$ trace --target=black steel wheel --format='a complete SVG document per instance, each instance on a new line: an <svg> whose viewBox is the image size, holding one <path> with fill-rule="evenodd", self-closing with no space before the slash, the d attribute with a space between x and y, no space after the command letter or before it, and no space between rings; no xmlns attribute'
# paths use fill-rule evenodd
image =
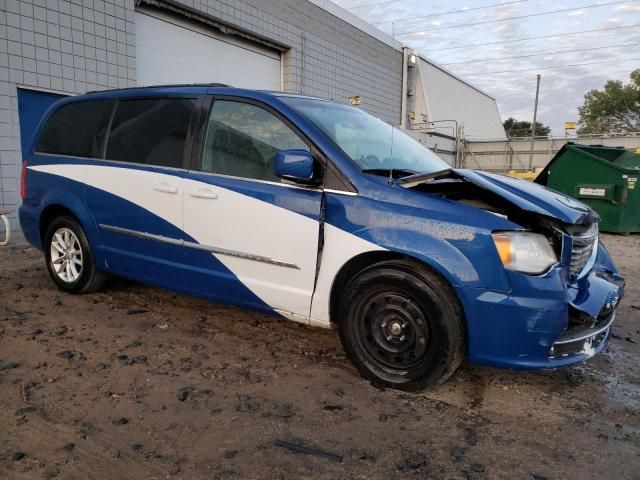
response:
<svg viewBox="0 0 640 480"><path fill-rule="evenodd" d="M425 267L413 262L398 260L379 263L366 269L348 283L340 301L338 322L342 342L348 355L363 376L371 381L376 386L406 390L418 390L444 381L456 370L464 357L465 345L465 331L463 318L459 303L452 288L440 277Z"/></svg>

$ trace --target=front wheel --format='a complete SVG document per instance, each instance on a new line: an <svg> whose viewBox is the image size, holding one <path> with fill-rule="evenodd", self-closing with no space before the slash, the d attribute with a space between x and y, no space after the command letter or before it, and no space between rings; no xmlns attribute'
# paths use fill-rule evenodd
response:
<svg viewBox="0 0 640 480"><path fill-rule="evenodd" d="M62 290L69 293L86 293L97 290L102 287L107 278L107 274L98 270L95 264L95 260L87 238L80 224L72 217L64 215L54 219L46 230L44 246L47 269L54 283Z"/></svg>
<svg viewBox="0 0 640 480"><path fill-rule="evenodd" d="M426 268L412 262L398 260L382 262L366 269L348 283L340 301L338 322L340 335L345 351L362 375L376 386L411 391L422 389L444 381L455 372L464 357L465 349L465 329L462 311L454 291L444 280Z"/></svg>

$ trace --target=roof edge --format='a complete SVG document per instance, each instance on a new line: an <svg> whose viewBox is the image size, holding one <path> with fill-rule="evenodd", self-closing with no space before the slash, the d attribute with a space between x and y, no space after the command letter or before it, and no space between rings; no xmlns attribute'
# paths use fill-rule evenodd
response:
<svg viewBox="0 0 640 480"><path fill-rule="evenodd" d="M371 24L330 0L306 0L313 4L326 11L341 20L345 22L387 45L399 51L403 51L404 44Z"/></svg>

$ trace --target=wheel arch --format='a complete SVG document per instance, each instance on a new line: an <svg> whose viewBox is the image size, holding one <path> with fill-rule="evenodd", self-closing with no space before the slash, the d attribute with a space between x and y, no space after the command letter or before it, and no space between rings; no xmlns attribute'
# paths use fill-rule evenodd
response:
<svg viewBox="0 0 640 480"><path fill-rule="evenodd" d="M83 229L91 245L95 245L98 233L95 223L90 213L79 198L73 195L55 195L53 191L50 196L43 200L38 219L38 232L40 244L44 250L45 236L47 227L53 220L61 215L68 215L75 219Z"/></svg>
<svg viewBox="0 0 640 480"><path fill-rule="evenodd" d="M82 223L76 214L71 210L65 206L60 204L51 204L44 208L40 216L39 223L39 232L41 240L44 246L46 231L51 222L62 215L67 215L73 218L82 225Z"/></svg>
<svg viewBox="0 0 640 480"><path fill-rule="evenodd" d="M108 273L100 268L88 235L87 223L73 210L62 204L52 203L43 208L39 217L38 229L42 242L47 268L53 281L63 292L76 294L92 292L100 289L108 278ZM79 261L80 269L72 268L76 275L70 279L60 276L60 270L56 270L51 258L53 249L47 244L47 234L61 225L70 229L79 245L77 252L70 252L74 259ZM71 272L67 265L67 278ZM71 246L67 246L68 250L64 254L71 250ZM66 255L61 258L72 259Z"/></svg>
<svg viewBox="0 0 640 480"><path fill-rule="evenodd" d="M335 277L331 290L329 303L329 308L330 320L333 325L337 325L338 321L336 317L341 294L348 283L354 278L365 270L382 262L396 260L409 262L420 268L427 270L438 277L450 288L451 292L458 301L465 325L468 334L468 329L465 312L462 301L450 279L436 266L424 260L408 254L400 252L385 250L381 251L370 251L359 254L353 257L342 266Z"/></svg>

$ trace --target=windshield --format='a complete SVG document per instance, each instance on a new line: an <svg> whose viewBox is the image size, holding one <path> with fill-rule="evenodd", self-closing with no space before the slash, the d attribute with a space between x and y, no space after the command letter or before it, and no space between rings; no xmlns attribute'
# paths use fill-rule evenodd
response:
<svg viewBox="0 0 640 480"><path fill-rule="evenodd" d="M308 119L332 139L362 170L387 175L392 169L405 175L421 173L434 173L451 167L430 150L400 130L357 108L328 101L296 97L279 97L286 103Z"/></svg>

